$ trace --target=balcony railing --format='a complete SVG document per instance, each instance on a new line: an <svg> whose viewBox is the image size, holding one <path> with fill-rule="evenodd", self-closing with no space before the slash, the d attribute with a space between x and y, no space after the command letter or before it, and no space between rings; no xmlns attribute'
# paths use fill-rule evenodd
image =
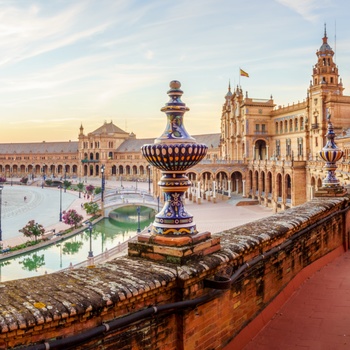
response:
<svg viewBox="0 0 350 350"><path fill-rule="evenodd" d="M84 159L80 162L85 163L99 163L99 160L94 160Z"/></svg>

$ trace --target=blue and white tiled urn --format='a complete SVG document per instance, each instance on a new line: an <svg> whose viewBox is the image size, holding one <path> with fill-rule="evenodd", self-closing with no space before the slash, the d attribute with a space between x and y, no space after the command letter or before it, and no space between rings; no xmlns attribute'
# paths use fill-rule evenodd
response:
<svg viewBox="0 0 350 350"><path fill-rule="evenodd" d="M330 120L331 116L329 114L327 118L328 120L328 130L326 136L327 140L326 144L323 148L319 153L320 157L327 163L323 166L327 173L326 177L322 180L323 187L336 187L340 186L339 181L336 177L335 172L337 168L336 162L342 158L344 154L342 150L338 148L334 141L335 137L333 126Z"/></svg>
<svg viewBox="0 0 350 350"><path fill-rule="evenodd" d="M207 152L207 146L204 144L198 144L195 139L188 134L184 126L183 121L184 113L190 109L181 100L182 93L180 81L175 80L170 82L170 90L167 92L170 98L169 102L160 110L167 114L167 124L163 134L154 141L154 144L146 144L141 147L142 153L148 162L162 172L162 177L158 183L165 196L165 203L161 211L156 215L152 230L152 234L173 235L192 235L198 232L192 216L185 209L183 201L184 194L191 185L191 183L186 175L187 170L201 161L205 156Z"/></svg>

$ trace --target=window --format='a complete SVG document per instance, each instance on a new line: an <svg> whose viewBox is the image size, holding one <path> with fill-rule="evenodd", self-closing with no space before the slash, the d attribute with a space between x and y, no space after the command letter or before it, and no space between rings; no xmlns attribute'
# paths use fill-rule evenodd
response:
<svg viewBox="0 0 350 350"><path fill-rule="evenodd" d="M261 127L262 132L264 133L266 130L266 125L264 124L262 124Z"/></svg>
<svg viewBox="0 0 350 350"><path fill-rule="evenodd" d="M315 137L315 146L318 147L318 137Z"/></svg>
<svg viewBox="0 0 350 350"><path fill-rule="evenodd" d="M255 128L258 133L260 130L260 124L256 124L256 128Z"/></svg>
<svg viewBox="0 0 350 350"><path fill-rule="evenodd" d="M280 156L280 140L276 140L276 156Z"/></svg>
<svg viewBox="0 0 350 350"><path fill-rule="evenodd" d="M289 156L291 155L291 141L290 139L286 139L286 155Z"/></svg>

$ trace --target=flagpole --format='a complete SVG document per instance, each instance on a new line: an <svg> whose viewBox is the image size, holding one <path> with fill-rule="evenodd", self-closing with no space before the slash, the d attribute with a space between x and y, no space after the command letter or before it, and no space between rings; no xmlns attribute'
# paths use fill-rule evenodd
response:
<svg viewBox="0 0 350 350"><path fill-rule="evenodd" d="M241 76L240 71L241 70L239 67L239 88L241 88L240 80Z"/></svg>

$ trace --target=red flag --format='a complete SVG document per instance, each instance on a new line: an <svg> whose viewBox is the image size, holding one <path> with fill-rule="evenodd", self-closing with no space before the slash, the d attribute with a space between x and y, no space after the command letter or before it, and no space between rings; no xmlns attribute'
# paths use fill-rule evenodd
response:
<svg viewBox="0 0 350 350"><path fill-rule="evenodd" d="M240 70L240 76L249 77L249 74L241 69Z"/></svg>

